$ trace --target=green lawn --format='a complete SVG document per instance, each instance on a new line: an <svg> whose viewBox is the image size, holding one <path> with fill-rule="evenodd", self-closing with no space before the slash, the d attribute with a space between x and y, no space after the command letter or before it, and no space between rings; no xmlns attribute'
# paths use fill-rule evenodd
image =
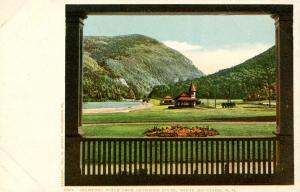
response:
<svg viewBox="0 0 300 192"><path fill-rule="evenodd" d="M266 107L267 101L253 102L244 103L240 100L234 100L237 104L236 108L225 109L221 107L220 103L226 100L217 100L217 108L212 108L214 105L214 100L209 100L210 108L205 107L207 101L203 98L204 107L184 109L168 109L166 105L160 106L158 100L153 100L149 101L155 106L153 108L123 113L99 114L83 114L83 124L99 124L107 123L107 125L84 125L82 129L85 138L92 138L96 137L103 138L129 138L140 138L144 137L143 133L148 129L152 129L155 125L164 126L169 126L175 123L171 122L184 122L189 124L189 127L202 124L195 122L208 121L227 121L228 123L224 124L210 124L210 127L218 130L221 135L213 137L272 137L276 126L275 124L264 123L263 121L275 121L276 113L276 107ZM151 148L148 144L147 149L148 153L145 161L149 162L150 155L148 151L152 150L152 155L157 151L159 155L163 149L162 156L158 155L158 159L163 159L163 161L174 161L174 155L170 160L170 156L166 158L166 153L165 148L155 148L152 144ZM124 150L120 151L121 157L118 150L120 143L116 142L116 146L110 146L112 150L116 147L116 161L122 163L129 162L129 148L126 155L124 154ZM98 147L103 149L103 142L99 142L90 146L90 155L95 156L95 160L98 161ZM211 145L207 143L208 157L204 154L203 159L212 159L211 149ZM262 157L252 154L252 146L251 144L249 157L246 158L249 160L254 159L261 159ZM182 153L184 154L191 149L187 143L183 141L183 149ZM172 154L176 154L175 147L178 143L174 142L172 148L169 142L167 148L173 150ZM184 155L182 161L188 161L192 158L195 159L195 150L193 157ZM257 121L258 123L251 124L243 123L243 121ZM106 144L106 163L108 160L108 147ZM95 154L92 154L93 146L96 145ZM85 159L93 161L91 156L89 159L86 153ZM112 123L125 123L119 126ZM237 153L233 154L235 160L237 157ZM140 124L126 124L126 123L142 123ZM85 151L88 151L88 146L85 146ZM100 162L103 162L103 157L101 156ZM135 154L132 147L132 156ZM144 153L141 158L145 160ZM205 142L202 147L207 147ZM242 123L230 123L233 121ZM145 148L143 142L141 148ZM273 143L270 149L272 152ZM156 124L146 124L151 122ZM124 142L121 147L124 148ZM230 145L230 154L232 149Z"/></svg>
<svg viewBox="0 0 300 192"><path fill-rule="evenodd" d="M221 108L220 103L223 100L218 100L217 108L208 108L204 107L198 108L174 109L168 109L168 106L159 106L157 100L150 100L154 105L154 107L150 109L139 110L126 113L97 114L83 114L83 123L86 124L105 123L128 122L176 122L180 121L187 122L210 121L275 121L276 111L275 107L270 108L260 104L257 104L257 102L248 103L244 103L240 100L234 101L237 103L237 107L233 108ZM211 106L214 104L211 102ZM261 103L266 103L264 102L258 102Z"/></svg>
<svg viewBox="0 0 300 192"><path fill-rule="evenodd" d="M122 125L98 126L83 126L82 128L85 137L144 137L143 133L148 129L152 129L154 125ZM210 125L210 128L213 128L219 131L220 135L215 137L242 137L259 136L263 137L268 136L273 136L272 132L275 131L275 124L226 124L222 125L218 124L216 125ZM171 126L170 125L159 125L159 127L164 126ZM190 127L196 125L187 125Z"/></svg>

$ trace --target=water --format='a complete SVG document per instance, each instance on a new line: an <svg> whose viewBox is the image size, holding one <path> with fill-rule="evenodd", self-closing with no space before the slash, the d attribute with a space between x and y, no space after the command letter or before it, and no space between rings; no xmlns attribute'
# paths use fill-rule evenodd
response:
<svg viewBox="0 0 300 192"><path fill-rule="evenodd" d="M84 102L83 105L83 109L89 109L106 108L127 108L142 105L142 102L136 102L124 101L120 102L114 101L109 101L107 102Z"/></svg>

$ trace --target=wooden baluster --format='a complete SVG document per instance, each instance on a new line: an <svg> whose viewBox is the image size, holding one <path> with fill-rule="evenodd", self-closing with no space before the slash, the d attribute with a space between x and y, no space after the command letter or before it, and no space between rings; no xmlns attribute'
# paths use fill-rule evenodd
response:
<svg viewBox="0 0 300 192"><path fill-rule="evenodd" d="M124 174L127 175L127 141L124 141L123 148L124 146L124 158L123 156L124 162L124 168L123 171L124 169Z"/></svg>
<svg viewBox="0 0 300 192"><path fill-rule="evenodd" d="M166 140L164 144L165 144L165 154L164 152L165 156L165 175L168 175L168 143Z"/></svg>
<svg viewBox="0 0 300 192"><path fill-rule="evenodd" d="M195 141L191 140L190 146L191 150L190 148L191 153L190 156L190 163L191 167L190 172L192 174L194 174L194 156L193 158L194 154L194 142Z"/></svg>
<svg viewBox="0 0 300 192"><path fill-rule="evenodd" d="M93 175L93 141L92 140L88 141L90 142L90 147L89 145L90 149L90 155L89 153L90 159L90 175Z"/></svg>
<svg viewBox="0 0 300 192"><path fill-rule="evenodd" d="M201 162L201 174L204 174L204 141L202 141L204 140L200 141L200 147L201 151L200 155L201 159L200 158Z"/></svg>
<svg viewBox="0 0 300 192"><path fill-rule="evenodd" d="M209 150L208 141L205 141L205 148L206 148L205 152L206 158L205 157L206 170L206 174L208 174L209 166L208 167L209 155Z"/></svg>
<svg viewBox="0 0 300 192"><path fill-rule="evenodd" d="M195 153L196 157L196 161L195 159L196 163L196 173L198 176L199 172L199 142L200 141L196 140L196 146L195 144L196 150L195 148L196 152L195 150L196 155Z"/></svg>
<svg viewBox="0 0 300 192"><path fill-rule="evenodd" d="M147 153L148 149L148 142L149 141L145 140L144 145L144 151L145 149L144 154L145 156L144 157L145 167L144 168L146 172L147 175L148 173L148 151Z"/></svg>
<svg viewBox="0 0 300 192"><path fill-rule="evenodd" d="M242 140L241 142L242 144L242 161L241 159L242 163L242 174L245 174L245 141Z"/></svg>
<svg viewBox="0 0 300 192"><path fill-rule="evenodd" d="M163 143L161 139L160 142L160 175L163 175Z"/></svg>
<svg viewBox="0 0 300 192"><path fill-rule="evenodd" d="M175 141L175 174L178 175L178 143L179 142Z"/></svg>
<svg viewBox="0 0 300 192"><path fill-rule="evenodd" d="M225 158L225 142L223 139L221 142L221 174L224 174L224 170Z"/></svg>
<svg viewBox="0 0 300 192"><path fill-rule="evenodd" d="M102 150L101 155L101 163L102 175L104 175L104 165L103 167L104 163L104 156L105 158L104 151L104 142L102 139L101 144L101 152Z"/></svg>
<svg viewBox="0 0 300 192"><path fill-rule="evenodd" d="M106 142L107 141L103 140L103 175L106 175L106 152L107 154L106 149Z"/></svg>
<svg viewBox="0 0 300 192"><path fill-rule="evenodd" d="M262 142L262 152L261 157L262 155L261 159L262 157L262 169L261 173L263 174L267 173L264 171L266 171L265 162L266 162L265 155L266 154L265 147L266 149L265 141L264 140L260 141Z"/></svg>
<svg viewBox="0 0 300 192"><path fill-rule="evenodd" d="M230 150L230 144L228 139L226 142L226 159L227 163L226 168L226 174L229 174L230 170L230 153L229 148Z"/></svg>
<svg viewBox="0 0 300 192"><path fill-rule="evenodd" d="M118 152L119 156L118 154L119 158L118 157L119 160L119 175L123 174L122 173L122 141L119 141L118 144Z"/></svg>
<svg viewBox="0 0 300 192"><path fill-rule="evenodd" d="M85 162L86 156L86 141L84 140L81 142L82 146L82 173L80 174L85 175L86 175L86 167L85 169L86 165L86 160Z"/></svg>
<svg viewBox="0 0 300 192"><path fill-rule="evenodd" d="M214 149L215 144L214 146L214 142L212 139L210 142L211 154L210 155L211 159L210 157L210 162L211 168L210 166L211 169L210 174L214 174L214 163L215 157L214 159L215 155L214 157L215 154Z"/></svg>
<svg viewBox="0 0 300 192"><path fill-rule="evenodd" d="M109 139L108 144L108 175L111 175L111 142Z"/></svg>
<svg viewBox="0 0 300 192"><path fill-rule="evenodd" d="M237 174L240 174L240 141L239 140L235 141L237 142Z"/></svg>
<svg viewBox="0 0 300 192"><path fill-rule="evenodd" d="M91 163L90 154L90 140L87 141L88 145L87 154L88 155L87 158L87 164L88 162L87 169L87 175L90 175L90 161Z"/></svg>
<svg viewBox="0 0 300 192"><path fill-rule="evenodd" d="M272 150L273 154L273 173L276 174L277 173L276 166L276 157L277 159L276 155L277 151L276 150L276 146L278 141L275 139L273 141L273 152Z"/></svg>
<svg viewBox="0 0 300 192"><path fill-rule="evenodd" d="M137 175L137 152L138 154L137 147L137 141L136 140L132 141L134 142L134 175Z"/></svg>
<svg viewBox="0 0 300 192"><path fill-rule="evenodd" d="M272 156L271 158L271 153L272 147L271 149L272 140L268 140L268 174L271 174L271 165L272 159L271 161Z"/></svg>
<svg viewBox="0 0 300 192"><path fill-rule="evenodd" d="M189 155L188 150L188 141L185 141L185 174L188 174L188 153Z"/></svg>
<svg viewBox="0 0 300 192"><path fill-rule="evenodd" d="M215 141L216 150L215 154L216 152L215 156L216 156L215 162L216 166L216 172L214 173L219 174L219 151L220 153L219 146L219 141L217 141L219 140Z"/></svg>
<svg viewBox="0 0 300 192"><path fill-rule="evenodd" d="M170 163L170 173L172 176L173 172L173 142L171 139L170 144L170 151L169 149L170 153L170 161L169 159Z"/></svg>
<svg viewBox="0 0 300 192"><path fill-rule="evenodd" d="M250 174L250 165L251 161L250 152L251 152L250 145L250 140L248 140L247 143L247 174Z"/></svg>
<svg viewBox="0 0 300 192"><path fill-rule="evenodd" d="M98 170L97 173L98 171L98 175L102 174L100 172L101 162L100 157L101 159L101 153L100 142L98 139L97 144L97 151L98 151L97 155L98 161L97 162L98 168L97 166Z"/></svg>
<svg viewBox="0 0 300 192"><path fill-rule="evenodd" d="M195 148L196 146L195 151L196 155L195 153L196 158L195 160L196 166L195 164L196 168L195 174L198 175L199 175L199 140L196 140L195 143Z"/></svg>
<svg viewBox="0 0 300 192"><path fill-rule="evenodd" d="M116 175L116 148L117 150L116 145L116 140L113 141L113 147L114 145L113 150L113 174Z"/></svg>
<svg viewBox="0 0 300 192"><path fill-rule="evenodd" d="M158 162L158 149L157 140L153 141L155 142L154 145L155 145L154 149L155 155L155 175L157 175L158 171L157 167L158 169L158 164L157 166Z"/></svg>
<svg viewBox="0 0 300 192"><path fill-rule="evenodd" d="M233 139L231 142L231 150L232 156L231 160L232 164L231 162L232 168L231 173L234 174L235 174L235 161L234 163L235 159L235 142Z"/></svg>
<svg viewBox="0 0 300 192"><path fill-rule="evenodd" d="M129 147L128 145L129 149L129 175L132 175L132 141L131 140L127 141L129 142Z"/></svg>
<svg viewBox="0 0 300 192"><path fill-rule="evenodd" d="M149 153L150 157L150 175L152 175L152 140L149 141L149 145L150 155Z"/></svg>
<svg viewBox="0 0 300 192"><path fill-rule="evenodd" d="M180 141L180 174L183 175L183 141Z"/></svg>
<svg viewBox="0 0 300 192"><path fill-rule="evenodd" d="M143 141L139 140L139 173L141 173L142 169L142 161L143 163L142 154L142 147Z"/></svg>
<svg viewBox="0 0 300 192"><path fill-rule="evenodd" d="M92 143L92 152L93 150L92 154L92 158L93 166L92 164L93 171L93 175L96 175L96 172L95 174L96 170L96 155L94 154L96 154L95 150L96 152L96 146L95 145L96 141L93 140Z"/></svg>
<svg viewBox="0 0 300 192"><path fill-rule="evenodd" d="M252 166L253 174L256 174L256 142L254 139L252 142L252 157L253 165Z"/></svg>
<svg viewBox="0 0 300 192"><path fill-rule="evenodd" d="M258 140L258 174L261 174L261 157L262 159L261 154L261 142L262 141Z"/></svg>

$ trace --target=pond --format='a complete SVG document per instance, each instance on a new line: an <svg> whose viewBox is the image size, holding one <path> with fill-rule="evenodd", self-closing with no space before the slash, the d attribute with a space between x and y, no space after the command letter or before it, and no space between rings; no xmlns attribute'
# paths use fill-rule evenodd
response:
<svg viewBox="0 0 300 192"><path fill-rule="evenodd" d="M85 109L90 109L107 108L128 108L137 106L142 105L142 102L136 101L119 101L121 102L115 101L109 101L105 102L84 102L82 108Z"/></svg>

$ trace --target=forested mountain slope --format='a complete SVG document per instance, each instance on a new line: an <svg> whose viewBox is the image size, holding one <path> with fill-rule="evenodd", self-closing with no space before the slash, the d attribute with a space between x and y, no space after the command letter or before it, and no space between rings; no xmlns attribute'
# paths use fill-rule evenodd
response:
<svg viewBox="0 0 300 192"><path fill-rule="evenodd" d="M152 38L141 35L127 35L123 36L108 37L104 36L90 37L84 37L83 47L84 51L83 62L83 92L85 100L93 99L102 101L107 100L119 100L125 98L138 98L145 97L151 92L153 87L159 85L170 84L200 77L204 74L194 66L191 61L180 53L166 46L162 43Z"/></svg>
<svg viewBox="0 0 300 192"><path fill-rule="evenodd" d="M212 98L216 97L225 99L226 98L265 97L269 95L274 98L275 88L275 81L276 76L275 63L275 48L274 46L260 54L240 64L230 68L222 70L218 72L211 75L205 76L195 79L177 83L173 84L158 86L154 87L152 92L150 93L150 97L155 98L161 98L166 95L170 95L174 97L182 92L187 90L191 82L195 84L197 88L197 98ZM234 57L234 53L232 56Z"/></svg>

